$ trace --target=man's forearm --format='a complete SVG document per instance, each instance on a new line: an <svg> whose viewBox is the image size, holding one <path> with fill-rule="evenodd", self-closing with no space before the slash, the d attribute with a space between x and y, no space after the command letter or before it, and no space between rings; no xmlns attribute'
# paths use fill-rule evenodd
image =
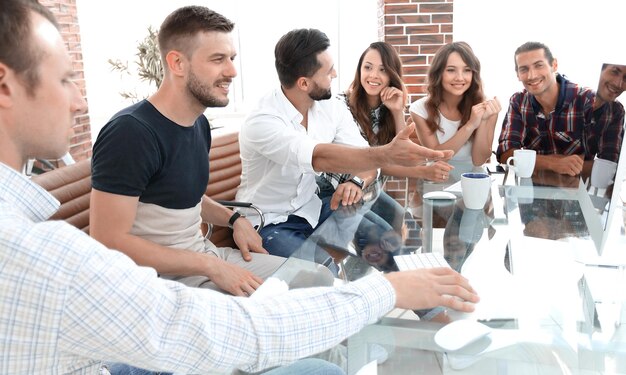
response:
<svg viewBox="0 0 626 375"><path fill-rule="evenodd" d="M507 161L509 157L513 156L515 149L509 149L501 154L498 160L499 162L500 163L505 164Z"/></svg>
<svg viewBox="0 0 626 375"><path fill-rule="evenodd" d="M211 258L202 253L189 250L165 247L153 242L134 235L129 234L120 237L117 242L118 246L112 247L124 253L140 266L145 266L153 268L160 274L165 275L189 276L198 275L207 275L207 271L211 266Z"/></svg>
<svg viewBox="0 0 626 375"><path fill-rule="evenodd" d="M214 225L226 227L228 224L230 218L234 212L228 208L222 205L205 195L203 195L201 205L201 214L203 222L214 224Z"/></svg>
<svg viewBox="0 0 626 375"><path fill-rule="evenodd" d="M384 154L382 147L371 147L361 148L335 144L318 144L315 148L313 155L313 166L314 170L334 173L341 173L358 174L379 168L387 165L387 161Z"/></svg>

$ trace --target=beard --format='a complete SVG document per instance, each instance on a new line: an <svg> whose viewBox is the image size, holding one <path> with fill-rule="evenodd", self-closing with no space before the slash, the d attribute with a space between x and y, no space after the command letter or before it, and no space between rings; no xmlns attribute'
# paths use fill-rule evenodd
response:
<svg viewBox="0 0 626 375"><path fill-rule="evenodd" d="M227 97L223 99L217 97L211 93L211 88L205 84L203 84L193 72L194 71L190 71L188 80L186 86L189 93L205 107L224 107L228 105L229 101ZM219 84L223 82L230 82L230 80L224 80L222 81L218 81L214 84Z"/></svg>
<svg viewBox="0 0 626 375"><path fill-rule="evenodd" d="M309 97L313 100L317 101L330 99L332 97L331 88L329 88L325 89L321 88L316 84L316 86L314 90L310 93L309 92Z"/></svg>

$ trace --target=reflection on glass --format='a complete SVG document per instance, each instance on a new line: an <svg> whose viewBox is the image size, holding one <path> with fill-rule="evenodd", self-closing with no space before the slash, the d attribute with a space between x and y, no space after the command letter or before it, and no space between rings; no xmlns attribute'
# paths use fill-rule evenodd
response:
<svg viewBox="0 0 626 375"><path fill-rule="evenodd" d="M598 87L596 93L596 100L594 103L594 109L598 109L607 103L616 102L618 97L626 90L626 65L609 64L605 63L602 67Z"/></svg>
<svg viewBox="0 0 626 375"><path fill-rule="evenodd" d="M607 229L611 202L614 190L614 181L619 168L620 153L623 141L624 115L625 111L623 105L618 99L626 89L626 65L604 63L602 67L593 107L593 114L592 125L601 124L622 130L613 142L616 144L615 157L595 160L589 176L582 176L587 179L588 189L592 203L600 215L602 228ZM600 142L605 140L591 140L595 142ZM588 145L589 148L595 145ZM615 192L619 194L619 189Z"/></svg>
<svg viewBox="0 0 626 375"><path fill-rule="evenodd" d="M534 198L531 204L519 204L519 208L522 222L525 226L523 235L532 237L552 240L556 240L570 237L579 238L589 237L589 231L578 200L542 199Z"/></svg>

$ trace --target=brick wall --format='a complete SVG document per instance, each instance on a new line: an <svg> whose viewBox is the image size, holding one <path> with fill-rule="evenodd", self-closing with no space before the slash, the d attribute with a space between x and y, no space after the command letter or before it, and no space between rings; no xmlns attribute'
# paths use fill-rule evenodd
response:
<svg viewBox="0 0 626 375"><path fill-rule="evenodd" d="M80 33L75 0L40 0L40 3L48 7L56 17L59 23L62 34L74 63L74 69L77 74L76 81L84 97L86 98L86 93ZM85 159L91 156L91 149L92 147L90 122L88 112L77 117L74 129L75 134L71 140L70 153L76 161Z"/></svg>
<svg viewBox="0 0 626 375"><path fill-rule="evenodd" d="M399 53L403 63L404 81L408 90L410 103L426 95L426 77L428 68L433 56L442 45L453 41L453 0L379 0L378 21L378 33L379 39L394 45ZM403 179L389 178L384 189L401 204L407 207L421 204L419 197L412 197L407 186L416 182ZM406 219L408 233L407 246L418 246L421 242L416 220ZM422 210L418 205L417 210Z"/></svg>
<svg viewBox="0 0 626 375"><path fill-rule="evenodd" d="M378 33L380 39L390 43L396 47L403 61L404 75L404 81L409 92L411 102L425 95L425 81L428 67L432 58L437 50L443 45L453 41L453 0L379 0L379 23Z"/></svg>

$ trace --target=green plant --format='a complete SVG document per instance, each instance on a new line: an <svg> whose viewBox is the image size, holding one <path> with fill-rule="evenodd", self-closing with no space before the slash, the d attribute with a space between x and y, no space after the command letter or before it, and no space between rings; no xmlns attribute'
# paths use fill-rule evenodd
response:
<svg viewBox="0 0 626 375"><path fill-rule="evenodd" d="M155 89L159 87L163 78L163 70L157 40L158 32L150 26L147 28L148 34L145 38L138 43L135 63L136 67L136 74L142 82L146 82ZM111 71L117 71L123 74L133 75L129 67L128 62L123 62L119 59L109 59L108 62L111 66ZM123 91L119 94L124 98L136 102L144 98L134 91Z"/></svg>

